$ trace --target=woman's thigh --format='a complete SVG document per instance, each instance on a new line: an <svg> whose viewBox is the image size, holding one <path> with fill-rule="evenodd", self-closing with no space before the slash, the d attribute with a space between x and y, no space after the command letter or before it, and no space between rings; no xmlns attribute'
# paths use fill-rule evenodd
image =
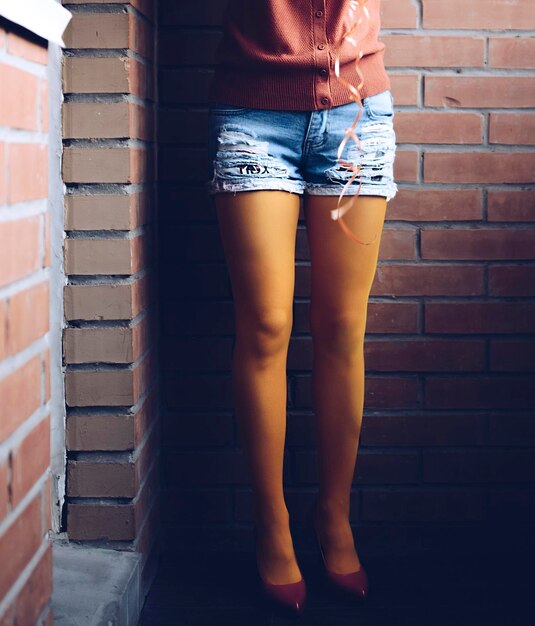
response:
<svg viewBox="0 0 535 626"><path fill-rule="evenodd" d="M214 198L221 235L231 280L237 323L265 324L269 331L279 326L284 327L291 323L291 317L294 289L295 240L301 199L297 194L277 190L231 193L216 193Z"/></svg>
<svg viewBox="0 0 535 626"><path fill-rule="evenodd" d="M376 269L378 256L386 209L387 201L385 197L368 195L350 199L353 203L352 208L342 217L347 227L363 241L373 243L361 244L349 239L342 230L339 224L330 218L330 211L336 208L338 197L332 196L304 195L304 208L311 263L311 323L314 328L325 329L333 328L336 324L354 326L358 332L363 332L366 319L367 302Z"/></svg>

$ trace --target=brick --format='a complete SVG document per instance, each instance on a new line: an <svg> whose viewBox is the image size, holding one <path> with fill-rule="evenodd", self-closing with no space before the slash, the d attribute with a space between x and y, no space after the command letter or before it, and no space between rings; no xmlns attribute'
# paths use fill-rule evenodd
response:
<svg viewBox="0 0 535 626"><path fill-rule="evenodd" d="M126 57L102 57L98 58L78 57L65 57L63 63L63 89L65 93L131 93L131 82L132 78L129 72L131 68Z"/></svg>
<svg viewBox="0 0 535 626"><path fill-rule="evenodd" d="M380 38L385 44L384 62L385 66L394 67L483 67L484 61L485 37L472 36L429 36L413 33L407 34L384 35Z"/></svg>
<svg viewBox="0 0 535 626"><path fill-rule="evenodd" d="M424 182L455 183L532 183L535 166L535 153L472 151L470 152L425 152L424 157Z"/></svg>
<svg viewBox="0 0 535 626"><path fill-rule="evenodd" d="M226 374L215 374L204 375L200 373L194 374L167 372L163 385L166 402L169 409L201 409L205 410L212 409L230 409L233 405L230 375Z"/></svg>
<svg viewBox="0 0 535 626"><path fill-rule="evenodd" d="M13 507L16 507L47 470L50 463L50 420L48 415L36 425L12 451L12 476L11 483Z"/></svg>
<svg viewBox="0 0 535 626"><path fill-rule="evenodd" d="M529 333L535 331L535 303L529 302L501 302L490 301L486 302L426 302L425 307L425 327L426 333Z"/></svg>
<svg viewBox="0 0 535 626"><path fill-rule="evenodd" d="M0 205L5 204L6 200L6 186L7 182L5 173L6 165L6 144L0 141Z"/></svg>
<svg viewBox="0 0 535 626"><path fill-rule="evenodd" d="M63 138L126 138L151 140L154 132L154 112L151 107L139 105L124 101L112 103L92 102L88 103L78 102L68 102L63 104L62 112L63 130Z"/></svg>
<svg viewBox="0 0 535 626"><path fill-rule="evenodd" d="M478 482L517 482L532 481L535 476L534 454L532 450L521 449L513 450L484 450L456 451L437 451L424 450L423 455L423 463L424 481L429 482L463 483Z"/></svg>
<svg viewBox="0 0 535 626"><path fill-rule="evenodd" d="M532 29L532 22L533 16L531 4L522 0L509 0L506 4L501 0L451 0L446 4L440 0L423 0L423 28L442 29L513 29L517 30Z"/></svg>
<svg viewBox="0 0 535 626"><path fill-rule="evenodd" d="M535 259L535 230L517 229L486 229L482 228L462 229L455 229L423 229L421 233L421 253L423 259L459 259L476 260L499 259L507 260L518 259Z"/></svg>
<svg viewBox="0 0 535 626"><path fill-rule="evenodd" d="M535 39L532 37L489 37L489 66L497 68L524 68L526 69L535 68Z"/></svg>
<svg viewBox="0 0 535 626"><path fill-rule="evenodd" d="M41 367L39 354L22 365L16 370L0 380L0 396L3 400L0 404L0 441L4 440L16 430L23 421L32 415L41 404Z"/></svg>
<svg viewBox="0 0 535 626"><path fill-rule="evenodd" d="M156 413L156 408L154 404L156 400L156 392L152 391L140 404L136 405L135 411L126 414L109 412L102 414L93 414L73 413L67 415L66 430L67 450L82 450L122 451L135 449L143 439L149 426L151 420Z"/></svg>
<svg viewBox="0 0 535 626"><path fill-rule="evenodd" d="M3 599L10 587L17 579L35 554L42 542L41 529L41 504L39 495L32 499L20 513L16 519L6 528L0 538L0 555L3 565L0 569L0 595Z"/></svg>
<svg viewBox="0 0 535 626"><path fill-rule="evenodd" d="M201 140L207 142L209 132L208 119L208 115L206 111L186 111L182 109L171 109L159 111L158 118L160 127L165 127L166 131L164 136L160 140L160 144L171 144L179 142L189 142L193 143ZM179 193L184 190L162 190L162 193ZM173 48L176 49L176 45L173 42Z"/></svg>
<svg viewBox="0 0 535 626"><path fill-rule="evenodd" d="M535 509L533 495L533 490L529 488L519 489L503 487L499 491L493 492L489 492L488 513L489 517L493 519L508 523L515 523L517 519L526 522L533 522L535 519Z"/></svg>
<svg viewBox="0 0 535 626"><path fill-rule="evenodd" d="M149 334L148 317L144 318L132 327L119 326L115 327L93 328L67 328L64 332L64 356L65 362L70 364L79 363L131 363L138 359L149 346Z"/></svg>
<svg viewBox="0 0 535 626"><path fill-rule="evenodd" d="M69 539L74 540L92 540L103 539L123 541L132 541L135 537L135 528L134 509L131 504L101 504L69 503L67 511L67 523L69 530Z"/></svg>
<svg viewBox="0 0 535 626"><path fill-rule="evenodd" d="M489 143L495 144L518 145L535 145L535 113L490 113L489 118Z"/></svg>
<svg viewBox="0 0 535 626"><path fill-rule="evenodd" d="M386 372L405 371L475 371L484 369L485 359L485 345L483 340L420 339L403 340L399 339L395 341L389 340L369 340L365 342L364 351L367 371L382 371Z"/></svg>
<svg viewBox="0 0 535 626"><path fill-rule="evenodd" d="M162 17L166 24L174 26L221 26L224 17L225 7L217 0L208 0L201 4L190 4L164 3L160 9Z"/></svg>
<svg viewBox="0 0 535 626"><path fill-rule="evenodd" d="M531 446L535 445L535 421L533 418L533 413L515 413L507 409L505 413L491 413L488 418L488 440L490 445Z"/></svg>
<svg viewBox="0 0 535 626"><path fill-rule="evenodd" d="M86 461L82 462L71 461L67 462L67 494L71 497L133 498L136 494L134 473L135 467L132 462L106 462L102 463Z"/></svg>
<svg viewBox="0 0 535 626"><path fill-rule="evenodd" d="M236 504L231 503L232 494L226 489L204 489L202 490L169 490L162 498L162 520L164 524L197 524L231 522L229 511L235 509L233 520L243 520L242 492L238 492L234 496Z"/></svg>
<svg viewBox="0 0 535 626"><path fill-rule="evenodd" d="M365 383L365 409L376 408L380 409L393 408L411 408L418 405L418 387L417 378L410 376L383 376L377 377L367 376ZM303 408L312 408L312 381L310 375L293 376L292 384L294 399L292 407Z"/></svg>
<svg viewBox="0 0 535 626"><path fill-rule="evenodd" d="M527 375L500 375L479 377L465 376L461 378L444 376L428 377L425 382L425 407L436 409L505 409L514 408L523 409L535 407L535 398L533 391L535 377ZM519 472L518 479L523 474Z"/></svg>
<svg viewBox="0 0 535 626"><path fill-rule="evenodd" d="M488 190L488 221L535 221L535 191L527 189L522 191L510 190Z"/></svg>
<svg viewBox="0 0 535 626"><path fill-rule="evenodd" d="M6 321L6 305L5 301L0 299L0 361L4 359L6 355L6 336L7 332Z"/></svg>
<svg viewBox="0 0 535 626"><path fill-rule="evenodd" d="M146 262L145 256L146 248L144 244L145 235L139 235L133 238L118 239L92 238L85 239L77 238L65 240L64 254L65 258L65 273L70 274L94 275L105 274L128 275L134 274L144 267Z"/></svg>
<svg viewBox="0 0 535 626"><path fill-rule="evenodd" d="M63 169L63 178L66 183L131 183L148 182L152 180L152 166L151 153L142 149L122 147L118 148L101 148L69 147L64 149Z"/></svg>
<svg viewBox="0 0 535 626"><path fill-rule="evenodd" d="M9 173L7 185L7 202L11 204L45 198L48 194L48 144L11 143L9 147Z"/></svg>
<svg viewBox="0 0 535 626"><path fill-rule="evenodd" d="M424 101L424 106L472 107L477 109L494 108L532 108L535 97L535 77L527 76L503 76L499 75L477 76L462 76L426 75L424 81L425 90Z"/></svg>
<svg viewBox="0 0 535 626"><path fill-rule="evenodd" d="M423 189L399 189L395 197L388 203L387 220L428 221L459 221L480 220L482 216L482 198L481 191L476 189L449 189L445 190Z"/></svg>
<svg viewBox="0 0 535 626"><path fill-rule="evenodd" d="M65 380L66 386L66 402L68 406L131 406L137 402L141 394L145 392L151 371L151 363L148 355L143 360L132 368L118 369L75 370L67 371Z"/></svg>
<svg viewBox="0 0 535 626"><path fill-rule="evenodd" d="M211 337L185 337L183 338L172 338L165 342L161 349L161 358L165 369L187 372L191 372L203 370L207 371L230 370L232 366L232 348L233 338Z"/></svg>
<svg viewBox="0 0 535 626"><path fill-rule="evenodd" d="M468 264L463 266L440 264L405 264L401 265L379 265L376 274L371 291L372 296L390 295L407 296L461 295L479 295L483 293L483 270L481 266Z"/></svg>
<svg viewBox="0 0 535 626"><path fill-rule="evenodd" d="M363 492L362 497L362 520L368 521L384 522L388 521L399 522L432 522L475 521L483 519L484 509L483 494L471 492L445 491L424 491L418 490L383 491Z"/></svg>
<svg viewBox="0 0 535 626"><path fill-rule="evenodd" d="M67 320L118 320L131 319L148 305L148 278L145 276L128 283L123 283L92 285L66 285L65 290L65 315Z"/></svg>
<svg viewBox="0 0 535 626"><path fill-rule="evenodd" d="M469 413L459 414L438 414L434 413L412 414L389 415L381 414L364 415L361 428L360 443L366 446L445 446L482 445L485 425L485 415Z"/></svg>
<svg viewBox="0 0 535 626"><path fill-rule="evenodd" d="M149 193L141 191L137 193L125 194L112 194L78 195L70 194L65 197L65 230L132 230L146 223L149 218Z"/></svg>
<svg viewBox="0 0 535 626"><path fill-rule="evenodd" d="M37 41L30 41L29 39L14 32L9 32L7 35L7 50L8 54L16 56L41 65L47 65L48 59L48 49L45 41L41 40Z"/></svg>
<svg viewBox="0 0 535 626"><path fill-rule="evenodd" d="M49 89L47 80L40 80L40 116L39 125L42 132L48 133L49 129Z"/></svg>
<svg viewBox="0 0 535 626"><path fill-rule="evenodd" d="M397 113L397 107L400 106L415 105L418 103L419 83L419 77L415 74L400 74L396 75L394 71L390 72L389 73L391 81L391 90L394 100L394 106Z"/></svg>
<svg viewBox="0 0 535 626"><path fill-rule="evenodd" d="M356 485L373 484L397 484L417 482L419 473L418 454L412 451L394 452L378 452L358 451L352 484ZM301 484L312 483L317 484L319 478L317 452L302 452L296 451L294 458L294 468L295 482Z"/></svg>
<svg viewBox="0 0 535 626"><path fill-rule="evenodd" d="M131 57L65 57L63 68L63 87L64 93L120 93L129 94L153 100L154 96L154 79L152 69Z"/></svg>
<svg viewBox="0 0 535 626"><path fill-rule="evenodd" d="M497 339L490 341L490 370L495 371L535 371L535 364L533 357L535 346L535 340L524 339L522 340L505 340Z"/></svg>
<svg viewBox="0 0 535 626"><path fill-rule="evenodd" d="M45 281L15 294L6 300L6 342L5 346L6 354L11 356L27 347L47 333L49 329L49 283Z"/></svg>
<svg viewBox="0 0 535 626"><path fill-rule="evenodd" d="M150 0L91 0L91 4L99 5L97 4L111 5L116 4L125 5L129 5L137 10L146 16L151 20L153 20L155 13L154 1ZM87 0L63 0L63 4L68 5L70 4L75 5L84 5L88 4Z"/></svg>
<svg viewBox="0 0 535 626"><path fill-rule="evenodd" d="M532 265L490 265L488 269L488 283L489 295L494 296L531 296L535 295L535 273Z"/></svg>
<svg viewBox="0 0 535 626"><path fill-rule="evenodd" d="M203 414L195 413L195 419L187 419L189 413L181 414L170 412L163 416L162 425L164 432L162 443L164 448L172 447L171 441L181 441L184 446L191 447L203 447L207 445L216 446L227 446L234 443L232 418L228 415L207 413Z"/></svg>
<svg viewBox="0 0 535 626"><path fill-rule="evenodd" d="M127 101L109 103L102 103L64 102L62 108L63 138L129 138L131 129L130 114L132 109Z"/></svg>
<svg viewBox="0 0 535 626"><path fill-rule="evenodd" d="M134 17L127 13L75 13L66 28L63 37L67 48L86 49L111 49L130 48L129 27L129 19Z"/></svg>
<svg viewBox="0 0 535 626"><path fill-rule="evenodd" d="M195 101L207 102L209 90L213 79L213 72L202 72L192 69L178 69L174 70L161 68L159 72L160 100L160 105L174 105L183 104L191 101L193 93ZM190 90L186 91L181 87L186 84L190 85Z"/></svg>
<svg viewBox="0 0 535 626"><path fill-rule="evenodd" d="M134 448L134 417L130 415L78 415L74 414L67 417L67 449L72 450L94 450L117 451L130 450Z"/></svg>
<svg viewBox="0 0 535 626"><path fill-rule="evenodd" d="M44 552L17 598L17 624L36 624L39 616L49 601L52 594L52 556L53 544L50 542Z"/></svg>
<svg viewBox="0 0 535 626"><path fill-rule="evenodd" d="M398 182L415 182L418 180L419 158L419 153L415 150L404 149L396 148L396 157L394 163L394 179Z"/></svg>
<svg viewBox="0 0 535 626"><path fill-rule="evenodd" d="M244 457L239 451L229 450L210 452L188 451L168 453L165 462L166 472L175 477L174 485L178 487L184 486L201 485L248 484L248 474Z"/></svg>
<svg viewBox="0 0 535 626"><path fill-rule="evenodd" d="M217 61L217 55L218 49L221 39L221 32L216 32L204 31L203 36L203 44L202 49L196 50L195 41L197 35L195 30L181 30L181 41L183 45L183 50L176 46L176 29L170 29L161 33L159 37L159 48L160 58L166 58L166 65L182 66L193 65L214 65Z"/></svg>
<svg viewBox="0 0 535 626"><path fill-rule="evenodd" d="M399 0L396 2L391 2L381 3L380 11L381 22L382 28L417 28L417 7L409 0Z"/></svg>
<svg viewBox="0 0 535 626"><path fill-rule="evenodd" d="M3 94L0 100L0 125L23 130L38 130L38 78L30 73L8 65L0 63L0 84L10 85L9 90L3 90Z"/></svg>
<svg viewBox="0 0 535 626"><path fill-rule="evenodd" d="M440 144L481 144L483 136L483 117L477 113L465 113L427 112L423 111L413 112L398 111L395 115L394 125L397 143Z"/></svg>

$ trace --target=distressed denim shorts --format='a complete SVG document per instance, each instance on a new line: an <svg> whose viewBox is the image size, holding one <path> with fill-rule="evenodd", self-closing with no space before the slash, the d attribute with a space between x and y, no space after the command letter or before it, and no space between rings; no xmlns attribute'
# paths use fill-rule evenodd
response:
<svg viewBox="0 0 535 626"><path fill-rule="evenodd" d="M283 190L299 194L328 195L339 196L346 182L355 172L338 163L338 148L347 131L352 126L360 106L354 101L347 104L317 111L277 110L251 108L211 102L209 112L208 169L205 187L208 193L260 190ZM394 102L390 89L362 99L363 108L354 131L362 145L360 149L351 136L346 143L341 158L349 163L362 166L352 184L345 190L344 195L375 195L387 197L387 201L395 196L398 189L393 177L393 168L396 146L396 138L393 126Z"/></svg>

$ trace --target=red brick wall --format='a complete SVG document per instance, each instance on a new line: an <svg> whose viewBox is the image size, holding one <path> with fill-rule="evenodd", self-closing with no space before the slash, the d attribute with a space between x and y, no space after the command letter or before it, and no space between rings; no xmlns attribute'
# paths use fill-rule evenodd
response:
<svg viewBox="0 0 535 626"><path fill-rule="evenodd" d="M530 356L535 343L535 229L535 81L534 26L531 0L382 0L382 39L386 44L385 63L392 80L398 146L395 173L400 192L389 204L377 274L369 307L366 349L366 408L355 475L352 514L364 549L469 548L491 539L499 528L513 529L496 549L528 541L535 508L531 486L535 476L534 368ZM207 92L221 34L221 16L226 3L213 0L189 3L160 0L160 115L161 281L169 286L162 293L163 359L166 407L164 424L165 478L164 516L168 546L249 539L251 499L232 414L230 377L233 324L232 296L214 210L202 189L206 168ZM310 286L305 224L301 218L296 243L297 259L293 333L288 362L288 426L285 471L286 497L293 520L299 523L317 485L315 450L312 444L311 349L308 321Z"/></svg>
<svg viewBox="0 0 535 626"><path fill-rule="evenodd" d="M69 539L142 552L142 585L145 590L154 572L158 552L159 504L159 439L157 365L157 308L155 264L157 244L154 237L156 217L155 180L155 3L148 0L125 2L77 1L63 3L74 15L64 34L66 46L63 62L63 178L66 185L65 210L65 271L67 279L65 298L64 358L66 369L67 440L66 529Z"/></svg>
<svg viewBox="0 0 535 626"><path fill-rule="evenodd" d="M50 478L50 427L49 318L50 259L48 195L48 90L46 69L48 56L46 41L0 17L0 564L0 624L10 626L15 623L31 626L52 623L52 612L49 605L52 588L52 552L47 535L51 525Z"/></svg>

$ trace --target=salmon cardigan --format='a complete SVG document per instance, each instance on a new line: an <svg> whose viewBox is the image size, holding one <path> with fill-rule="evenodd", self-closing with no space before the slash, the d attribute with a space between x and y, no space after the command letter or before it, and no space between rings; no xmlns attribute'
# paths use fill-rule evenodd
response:
<svg viewBox="0 0 535 626"><path fill-rule="evenodd" d="M353 101L349 89L338 81L334 68L335 52L351 22L349 14L349 0L230 0L225 14L223 36L217 51L218 64L209 91L209 101L247 107L286 110L314 110L330 108ZM357 87L359 78L354 66L359 49L365 53L358 63L364 82L360 92L363 98L390 89L390 80L383 63L385 43L378 41L380 26L380 0L368 0L366 4L370 16L369 21L359 8L355 16L362 15L362 21L357 31L357 47L346 40L340 49L340 77Z"/></svg>

